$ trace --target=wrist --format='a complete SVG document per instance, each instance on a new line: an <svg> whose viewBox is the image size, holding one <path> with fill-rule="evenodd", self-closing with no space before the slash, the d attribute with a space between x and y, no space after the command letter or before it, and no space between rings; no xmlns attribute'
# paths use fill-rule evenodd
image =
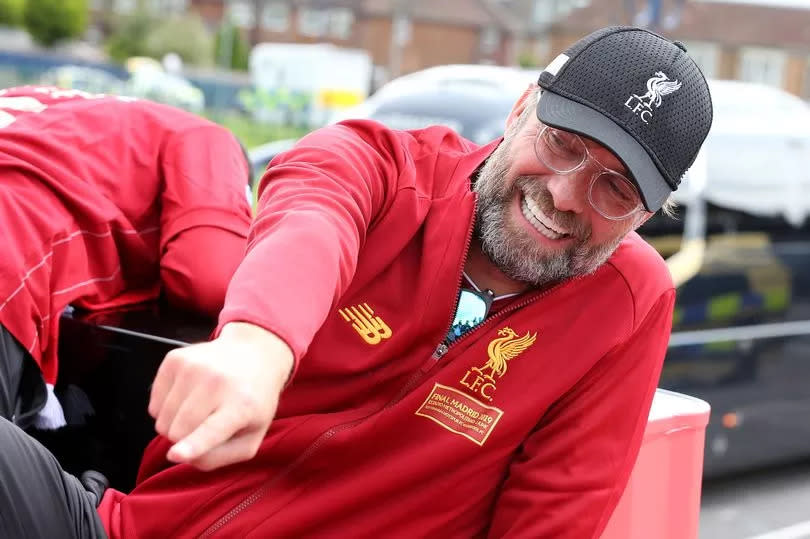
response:
<svg viewBox="0 0 810 539"><path fill-rule="evenodd" d="M286 380L292 371L294 364L294 355L292 350L285 341L272 332L260 326L246 322L229 322L221 328L218 339L228 341L237 341L240 345L250 347L260 355L265 356L275 365L282 369Z"/></svg>

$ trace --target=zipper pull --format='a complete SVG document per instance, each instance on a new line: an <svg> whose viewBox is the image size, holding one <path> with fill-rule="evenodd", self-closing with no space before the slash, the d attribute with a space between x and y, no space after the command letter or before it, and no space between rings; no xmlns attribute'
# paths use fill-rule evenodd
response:
<svg viewBox="0 0 810 539"><path fill-rule="evenodd" d="M449 348L447 344L441 342L437 347L432 355L429 360L424 363L421 369L422 373L426 373L432 369L438 362L447 352Z"/></svg>
<svg viewBox="0 0 810 539"><path fill-rule="evenodd" d="M432 357L434 360L438 360L446 354L449 348L448 345L443 342L443 343L439 344L435 351L434 352Z"/></svg>

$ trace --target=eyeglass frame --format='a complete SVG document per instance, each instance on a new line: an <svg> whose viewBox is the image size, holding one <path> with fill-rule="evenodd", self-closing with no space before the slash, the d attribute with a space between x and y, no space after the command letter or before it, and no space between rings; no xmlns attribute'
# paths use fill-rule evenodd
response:
<svg viewBox="0 0 810 539"><path fill-rule="evenodd" d="M604 218L613 221L619 221L626 220L644 209L640 194L632 181L623 174L605 166L592 154L580 136L576 133L552 127L541 123L543 129L539 130L534 142L534 150L536 158L544 165L559 175L569 175L581 169L589 159L600 167L600 170L595 171L590 180L588 187L588 201L591 207ZM597 179L606 172L617 175L622 178L630 185L636 194L638 199L638 203L631 211L624 215L616 217L608 215L601 210L597 206L593 201L592 192ZM582 159L579 164L568 170L559 170L543 160L538 149L542 135L549 129L554 131L561 132L574 136L582 145L584 149L584 154Z"/></svg>

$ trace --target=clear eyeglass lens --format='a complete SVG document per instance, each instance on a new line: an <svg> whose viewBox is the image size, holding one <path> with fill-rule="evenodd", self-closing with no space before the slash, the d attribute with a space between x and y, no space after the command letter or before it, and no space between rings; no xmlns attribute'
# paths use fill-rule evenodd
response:
<svg viewBox="0 0 810 539"><path fill-rule="evenodd" d="M640 198L634 186L622 175L608 171L602 171L595 179L591 189L591 200L595 207L606 216L620 218L627 216L634 212L640 206Z"/></svg>
<svg viewBox="0 0 810 539"><path fill-rule="evenodd" d="M551 128L545 127L538 138L535 150L539 159L547 166L556 172L561 173L570 172L580 167L585 160L587 155L586 147L580 137L575 134Z"/></svg>

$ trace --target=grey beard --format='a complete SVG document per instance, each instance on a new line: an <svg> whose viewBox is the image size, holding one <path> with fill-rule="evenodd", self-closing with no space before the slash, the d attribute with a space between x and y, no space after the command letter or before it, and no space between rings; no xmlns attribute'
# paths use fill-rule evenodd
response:
<svg viewBox="0 0 810 539"><path fill-rule="evenodd" d="M475 232L484 253L507 277L537 287L546 286L569 278L592 273L608 259L621 241L621 237L608 243L595 246L587 246L590 233L574 214L554 210L551 197L542 180L532 177L519 177L511 187L507 187L506 176L509 166L506 152L509 142L508 137L493 153L482 168L474 187L478 195ZM540 204L544 212L571 231L576 243L563 250L551 251L541 245L521 227L507 221L509 206L515 190L522 187Z"/></svg>

